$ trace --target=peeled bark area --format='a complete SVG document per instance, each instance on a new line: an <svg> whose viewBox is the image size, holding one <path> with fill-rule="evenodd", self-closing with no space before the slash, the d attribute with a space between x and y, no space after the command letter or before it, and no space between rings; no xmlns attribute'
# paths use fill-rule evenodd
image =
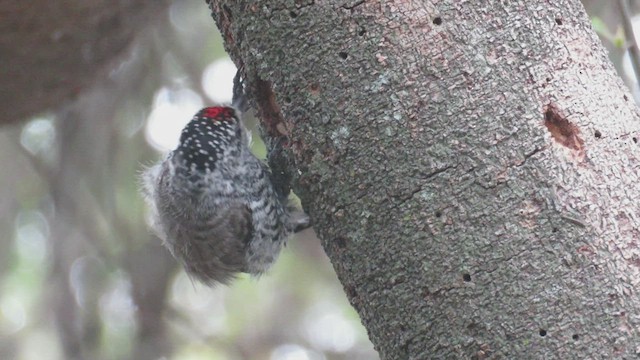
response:
<svg viewBox="0 0 640 360"><path fill-rule="evenodd" d="M107 65L111 64L129 46L135 35L158 11L166 6L167 1L140 0L122 1L96 0L32 0L28 1L3 1L0 5L0 88L0 124L13 123L49 109L55 110L61 105L73 99L96 80L103 76Z"/></svg>
<svg viewBox="0 0 640 360"><path fill-rule="evenodd" d="M637 355L640 302L636 289L640 273L638 180L640 123L637 109L614 71L579 1L462 2L454 0L424 2L320 1L218 1L213 4L214 17L226 39L228 49L248 74L248 82L262 92L253 94L269 133L289 134L299 173L296 187L349 298L383 359L472 358L607 358Z"/></svg>

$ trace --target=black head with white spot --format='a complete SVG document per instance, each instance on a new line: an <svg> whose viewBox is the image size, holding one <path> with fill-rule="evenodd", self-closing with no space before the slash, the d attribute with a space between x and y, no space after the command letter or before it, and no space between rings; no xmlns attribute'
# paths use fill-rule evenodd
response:
<svg viewBox="0 0 640 360"><path fill-rule="evenodd" d="M241 129L235 110L229 107L208 107L199 111L189 123L185 127L182 132L179 145L173 154L181 160L188 171L198 171L205 172L214 170L218 161L222 158L225 152L232 151L239 149L240 142L242 138Z"/></svg>

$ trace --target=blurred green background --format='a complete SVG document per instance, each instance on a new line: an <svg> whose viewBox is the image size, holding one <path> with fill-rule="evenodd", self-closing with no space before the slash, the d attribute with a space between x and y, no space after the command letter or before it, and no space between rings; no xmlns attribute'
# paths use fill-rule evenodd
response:
<svg viewBox="0 0 640 360"><path fill-rule="evenodd" d="M262 359L279 360L374 359L378 358L312 230L292 238L273 270L258 280L243 276L228 287L207 288L190 280L147 228L144 204L138 192L138 175L143 168L157 160L176 143L181 128L201 106L230 101L234 65L226 58L220 36L201 1L175 1L153 26L141 33L126 57L110 68L100 83L81 94L77 100L18 125L0 128L0 272L0 359L41 360L74 359ZM636 95L637 83L628 63L618 12L607 2L585 2L597 30L624 79ZM264 148L257 139L255 152L264 155Z"/></svg>
<svg viewBox="0 0 640 360"><path fill-rule="evenodd" d="M104 75L104 81L54 113L43 114L21 125L2 127L0 135L0 161L4 170L0 175L0 212L0 359L181 359L373 359L377 357L355 312L349 305L317 238L308 230L291 240L271 272L257 280L243 275L229 287L208 288L190 280L147 228L144 203L138 193L138 177L142 169L162 157L177 141L180 130L201 106L230 101L234 66L226 56L221 38L202 1L176 1L155 25L141 34L127 56ZM265 154L258 137L254 136L257 154Z"/></svg>

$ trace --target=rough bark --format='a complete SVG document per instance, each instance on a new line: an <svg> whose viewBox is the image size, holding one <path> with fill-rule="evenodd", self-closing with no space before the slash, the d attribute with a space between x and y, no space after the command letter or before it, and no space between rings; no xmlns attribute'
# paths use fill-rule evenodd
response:
<svg viewBox="0 0 640 360"><path fill-rule="evenodd" d="M60 105L73 99L97 79L104 76L105 72L129 45L138 31L162 9L166 7L169 1L136 0L115 2L107 0L33 0L29 1L0 1L0 79L0 124L13 123L48 109L56 110Z"/></svg>
<svg viewBox="0 0 640 360"><path fill-rule="evenodd" d="M377 350L383 359L470 358L598 358L629 357L638 354L640 302L635 291L640 268L638 205L639 114L630 96L615 73L578 0L465 2L446 0L421 2L331 1L217 1L212 4L213 15L237 64L243 65L264 125L271 135L288 134L299 174L295 185L350 300L359 313Z"/></svg>

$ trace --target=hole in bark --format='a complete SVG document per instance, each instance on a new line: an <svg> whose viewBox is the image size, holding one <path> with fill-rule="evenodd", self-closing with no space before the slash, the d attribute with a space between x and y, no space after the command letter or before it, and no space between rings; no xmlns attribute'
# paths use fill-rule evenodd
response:
<svg viewBox="0 0 640 360"><path fill-rule="evenodd" d="M348 54L345 52L339 52L338 55L341 59L346 60L348 58Z"/></svg>
<svg viewBox="0 0 640 360"><path fill-rule="evenodd" d="M578 334L574 334L573 336L572 334L572 338L573 340L577 340L579 339L579 335Z"/></svg>
<svg viewBox="0 0 640 360"><path fill-rule="evenodd" d="M348 297L352 299L357 297L357 292L353 286L349 285L345 287L346 293L348 296Z"/></svg>
<svg viewBox="0 0 640 360"><path fill-rule="evenodd" d="M549 104L544 115L544 123L554 139L556 141L562 145L571 149L579 151L583 151L583 141L579 136L580 132L577 126L573 124L560 114L559 110L552 104Z"/></svg>
<svg viewBox="0 0 640 360"><path fill-rule="evenodd" d="M318 83L311 83L309 87L309 91L311 95L315 96L319 95L319 91L320 87Z"/></svg>
<svg viewBox="0 0 640 360"><path fill-rule="evenodd" d="M556 233L560 230L556 227L554 227L553 229L552 227L552 232L555 233Z"/></svg>
<svg viewBox="0 0 640 360"><path fill-rule="evenodd" d="M625 101L628 101L628 99L627 95L624 95L623 98Z"/></svg>
<svg viewBox="0 0 640 360"><path fill-rule="evenodd" d="M435 17L433 20L433 24L437 25L441 25L442 23L443 22L441 17Z"/></svg>
<svg viewBox="0 0 640 360"><path fill-rule="evenodd" d="M366 29L363 28L359 30L358 33L359 36L364 36L366 33Z"/></svg>
<svg viewBox="0 0 640 360"><path fill-rule="evenodd" d="M598 130L597 129L594 133L595 138L601 138L602 136L601 132Z"/></svg>
<svg viewBox="0 0 640 360"><path fill-rule="evenodd" d="M638 139L635 137L632 138L632 139L634 143L638 143Z"/></svg>
<svg viewBox="0 0 640 360"><path fill-rule="evenodd" d="M284 99L284 103L287 104L291 104L291 98L289 97L285 97Z"/></svg>
<svg viewBox="0 0 640 360"><path fill-rule="evenodd" d="M550 82L551 82L551 78L549 77L548 77L545 79L547 83Z"/></svg>
<svg viewBox="0 0 640 360"><path fill-rule="evenodd" d="M335 243L338 248L342 249L346 247L347 243L347 242L346 238L342 237L338 237L335 239Z"/></svg>
<svg viewBox="0 0 640 360"><path fill-rule="evenodd" d="M291 18L296 18L298 16L296 12L292 11L290 11L289 14Z"/></svg>
<svg viewBox="0 0 640 360"><path fill-rule="evenodd" d="M544 329L540 329L539 331L539 335L542 337L546 336L547 335L547 331Z"/></svg>
<svg viewBox="0 0 640 360"><path fill-rule="evenodd" d="M463 276L463 280L466 282L470 282L471 280L471 275L467 273L464 273Z"/></svg>
<svg viewBox="0 0 640 360"><path fill-rule="evenodd" d="M436 210L434 215L436 216L434 217L440 218L442 215L442 211L438 210Z"/></svg>
<svg viewBox="0 0 640 360"><path fill-rule="evenodd" d="M563 23L562 19L560 18L556 18L555 21L557 24L558 25L562 25Z"/></svg>

